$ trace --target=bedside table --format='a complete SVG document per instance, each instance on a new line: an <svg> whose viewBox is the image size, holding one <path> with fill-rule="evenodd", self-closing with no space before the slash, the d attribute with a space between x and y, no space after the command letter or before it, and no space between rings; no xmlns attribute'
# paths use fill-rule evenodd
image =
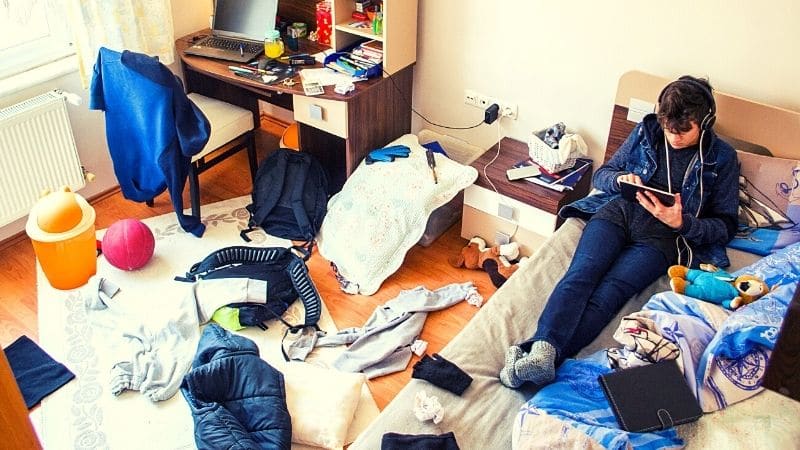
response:
<svg viewBox="0 0 800 450"><path fill-rule="evenodd" d="M558 228L564 220L556 216L561 207L587 195L591 186L592 168L583 176L574 189L558 192L525 180L509 181L506 176L506 170L512 167L515 163L528 158L528 144L507 137L500 141L500 153L496 160L484 171L484 166L493 159L497 151L497 144L490 148L471 164L480 173L475 183L464 190L464 200L461 236L468 239L478 235L487 241L487 245L495 245L497 232L511 236L511 240L518 242L522 255L530 256L540 244ZM500 218L500 204L511 207L512 220ZM497 194L487 179L487 174L496 188Z"/></svg>

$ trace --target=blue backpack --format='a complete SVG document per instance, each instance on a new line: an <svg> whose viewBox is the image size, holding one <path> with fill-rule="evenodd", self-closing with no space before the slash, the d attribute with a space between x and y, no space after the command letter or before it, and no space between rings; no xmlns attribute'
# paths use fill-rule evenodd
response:
<svg viewBox="0 0 800 450"><path fill-rule="evenodd" d="M258 226L271 236L297 241L304 241L310 245L314 240L326 214L329 195L328 176L323 166L309 154L281 148L276 150L259 165L254 182L252 194L252 203L246 207L250 213L249 228L241 232L242 239L249 242L247 234Z"/></svg>

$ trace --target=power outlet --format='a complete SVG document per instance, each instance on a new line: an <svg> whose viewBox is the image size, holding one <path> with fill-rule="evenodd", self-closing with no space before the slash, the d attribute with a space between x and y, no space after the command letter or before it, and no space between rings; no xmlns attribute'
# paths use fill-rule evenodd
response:
<svg viewBox="0 0 800 450"><path fill-rule="evenodd" d="M471 89L466 89L464 92L464 103L471 106L484 110L495 103L499 105L499 110L498 117L506 117L516 121L518 108L517 104L500 100L490 96L479 93Z"/></svg>
<svg viewBox="0 0 800 450"><path fill-rule="evenodd" d="M514 213L515 212L513 207L499 202L498 207L498 217L511 221L513 221Z"/></svg>
<svg viewBox="0 0 800 450"><path fill-rule="evenodd" d="M510 243L510 236L500 231L495 231L495 245L505 245Z"/></svg>

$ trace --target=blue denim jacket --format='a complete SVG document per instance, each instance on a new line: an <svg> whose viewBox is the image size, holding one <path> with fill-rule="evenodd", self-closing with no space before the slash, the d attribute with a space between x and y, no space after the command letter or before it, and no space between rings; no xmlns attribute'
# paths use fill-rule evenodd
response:
<svg viewBox="0 0 800 450"><path fill-rule="evenodd" d="M702 164L699 155L691 162L683 181L681 191L683 210L683 226L676 232L685 238L692 251L693 256L691 265L696 268L700 262L711 263L720 267L726 267L730 264L725 251L726 244L734 237L738 222L738 186L739 168L736 153L731 146L717 137L713 131L707 131L704 139ZM655 148L656 139L663 139L663 133L654 114L649 114L635 128L609 161L602 166L593 176L593 186L601 192L576 201L562 208L559 213L562 218L577 217L588 219L608 202L620 195L620 189L616 182L618 176L627 173L637 174L646 185L656 170L658 160ZM699 184L702 165L702 198ZM679 262L688 265L688 260Z"/></svg>

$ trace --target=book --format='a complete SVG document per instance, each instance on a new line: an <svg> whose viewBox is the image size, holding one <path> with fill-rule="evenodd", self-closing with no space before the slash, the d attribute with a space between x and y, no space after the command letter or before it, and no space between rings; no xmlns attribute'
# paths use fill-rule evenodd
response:
<svg viewBox="0 0 800 450"><path fill-rule="evenodd" d="M622 429L631 432L643 432L663 430L699 419L703 413L697 400L686 381L675 359L611 372L600 375L599 380L613 412Z"/></svg>
<svg viewBox="0 0 800 450"><path fill-rule="evenodd" d="M561 192L568 190L572 190L578 183L583 176L588 171L592 164L592 160L587 158L578 158L572 167L556 173L552 173L543 168L530 158L514 163L513 168L531 166L538 167L540 172L538 176L526 177L524 180Z"/></svg>

